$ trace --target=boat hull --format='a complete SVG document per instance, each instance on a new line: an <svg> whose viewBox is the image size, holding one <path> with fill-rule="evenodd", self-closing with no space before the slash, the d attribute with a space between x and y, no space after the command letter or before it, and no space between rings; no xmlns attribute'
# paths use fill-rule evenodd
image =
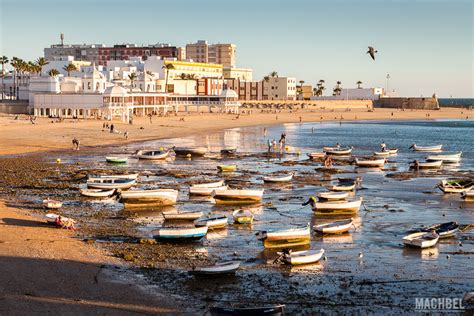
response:
<svg viewBox="0 0 474 316"><path fill-rule="evenodd" d="M310 244L310 238L296 238L294 239L274 240L266 240L268 239L263 240L263 244L265 248L269 249L280 248L288 248L300 246Z"/></svg>
<svg viewBox="0 0 474 316"><path fill-rule="evenodd" d="M349 194L346 192L342 192L342 189L341 192L322 192L317 194L318 198L322 199L323 200L331 201L342 200L346 198Z"/></svg>
<svg viewBox="0 0 474 316"><path fill-rule="evenodd" d="M113 163L127 163L128 159L127 157L106 157L106 162Z"/></svg>
<svg viewBox="0 0 474 316"><path fill-rule="evenodd" d="M202 238L207 234L208 229L205 225L204 227L194 228L162 228L157 230L153 237L158 240L162 239L163 240L198 240Z"/></svg>
<svg viewBox="0 0 474 316"><path fill-rule="evenodd" d="M437 152L442 151L442 145L428 146L418 146L415 144L410 147L414 150L412 151L427 152Z"/></svg>
<svg viewBox="0 0 474 316"><path fill-rule="evenodd" d="M430 232L428 233L422 232L420 233L415 233L404 237L403 240L404 245L411 247L422 248L428 248L432 247L436 245L439 239L439 235L435 233Z"/></svg>
<svg viewBox="0 0 474 316"><path fill-rule="evenodd" d="M349 231L353 224L352 218L351 220L342 221L324 224L318 225L313 226L313 228L317 233L324 234L338 234L345 233Z"/></svg>
<svg viewBox="0 0 474 316"><path fill-rule="evenodd" d="M283 259L285 263L293 265L297 265L312 264L317 262L321 259L324 254L324 250L322 249L318 251L308 250L310 251L304 251L292 252L288 255L284 255Z"/></svg>

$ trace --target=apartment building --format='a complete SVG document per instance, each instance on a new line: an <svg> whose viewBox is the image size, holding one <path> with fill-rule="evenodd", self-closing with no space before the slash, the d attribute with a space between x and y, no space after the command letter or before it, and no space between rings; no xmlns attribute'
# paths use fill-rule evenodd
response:
<svg viewBox="0 0 474 316"><path fill-rule="evenodd" d="M186 58L191 59L196 62L219 64L225 65L223 66L227 67L235 67L236 63L236 44L210 44L204 40L199 40L195 43L187 44L186 47Z"/></svg>

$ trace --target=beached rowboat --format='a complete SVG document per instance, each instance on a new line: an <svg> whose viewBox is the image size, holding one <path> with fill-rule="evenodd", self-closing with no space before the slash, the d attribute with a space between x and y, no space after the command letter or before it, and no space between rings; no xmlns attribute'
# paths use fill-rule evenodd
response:
<svg viewBox="0 0 474 316"><path fill-rule="evenodd" d="M167 212L162 212L162 214L165 220L184 220L193 221L203 216L203 212L197 211L199 212L181 212L169 211Z"/></svg>
<svg viewBox="0 0 474 316"><path fill-rule="evenodd" d="M80 191L81 195L89 197L108 197L114 194L116 190L114 189L107 190L95 189L81 189Z"/></svg>
<svg viewBox="0 0 474 316"><path fill-rule="evenodd" d="M263 181L266 182L288 182L292 180L294 173L290 173L289 175L281 176L267 176L263 177Z"/></svg>
<svg viewBox="0 0 474 316"><path fill-rule="evenodd" d="M132 174L122 174L104 175L90 175L89 174L88 179L107 178L127 179L137 179L139 175L139 173L134 173Z"/></svg>
<svg viewBox="0 0 474 316"><path fill-rule="evenodd" d="M214 229L226 227L228 223L228 220L226 216L222 215L208 215L208 216L201 218L195 220L194 223L196 227L206 226L210 229Z"/></svg>
<svg viewBox="0 0 474 316"><path fill-rule="evenodd" d="M474 186L474 180L468 179L450 179L446 180L442 180L438 185L439 189L443 191L445 193L458 193L467 192L471 190Z"/></svg>
<svg viewBox="0 0 474 316"><path fill-rule="evenodd" d="M329 191L331 192L321 192L317 194L317 197L323 200L341 200L345 199L348 195L348 193L346 192L333 192Z"/></svg>
<svg viewBox="0 0 474 316"><path fill-rule="evenodd" d="M170 150L166 150L148 151L143 151L141 150L137 152L136 155L139 159L150 160L158 160L165 159L169 156L170 152Z"/></svg>
<svg viewBox="0 0 474 316"><path fill-rule="evenodd" d="M424 146L418 146L415 144L413 144L408 148L413 149L413 151L431 152L443 151L442 150L442 145Z"/></svg>
<svg viewBox="0 0 474 316"><path fill-rule="evenodd" d="M327 213L329 213L335 211L345 211L345 213L352 212L357 212L360 208L362 202L362 198L357 199L359 200L349 201L327 201L321 202L319 201L314 204L313 211L320 212L327 211L331 211Z"/></svg>
<svg viewBox="0 0 474 316"><path fill-rule="evenodd" d="M439 239L439 235L435 232L419 232L411 234L410 234L404 237L403 238L403 243L407 246L415 247L420 248L426 248L433 247L437 243Z"/></svg>
<svg viewBox="0 0 474 316"><path fill-rule="evenodd" d="M354 189L356 185L355 183L349 184L347 184L343 183L345 184L340 184L334 185L328 188L332 191L350 191L354 190Z"/></svg>
<svg viewBox="0 0 474 316"><path fill-rule="evenodd" d="M313 230L314 230L319 233L324 234L335 234L344 233L348 231L353 225L353 219L351 218L352 219L337 221L333 222L324 224L316 225L313 226Z"/></svg>
<svg viewBox="0 0 474 316"><path fill-rule="evenodd" d="M237 170L237 166L235 165L218 165L217 167L218 171L223 172L233 172Z"/></svg>
<svg viewBox="0 0 474 316"><path fill-rule="evenodd" d="M459 229L460 225L456 222L446 222L448 223L436 224L432 225L422 230L422 231L427 232L432 231L436 232L439 236L440 239L444 238L448 238L454 236Z"/></svg>
<svg viewBox="0 0 474 316"><path fill-rule="evenodd" d="M309 244L310 242L310 229L309 224L307 226L298 228L269 230L267 231L261 231L257 233L257 238L262 241L265 248L286 248L299 246Z"/></svg>
<svg viewBox="0 0 474 316"><path fill-rule="evenodd" d="M253 214L250 210L240 209L239 210L235 210L233 213L233 217L235 222L241 224L250 224L252 223L254 219L254 215Z"/></svg>
<svg viewBox="0 0 474 316"><path fill-rule="evenodd" d="M444 163L456 163L460 161L461 160L462 152L460 152L455 154L437 155L431 155L426 157L426 160L429 161L441 161Z"/></svg>
<svg viewBox="0 0 474 316"><path fill-rule="evenodd" d="M409 165L411 169L436 169L441 167L442 163L442 161L440 160L438 161L433 161L421 162L415 161L411 163Z"/></svg>
<svg viewBox="0 0 474 316"><path fill-rule="evenodd" d="M106 156L106 161L110 163L126 163L128 160L128 158L126 157L108 156Z"/></svg>
<svg viewBox="0 0 474 316"><path fill-rule="evenodd" d="M264 190L249 190L241 189L243 190L231 189L226 190L221 190L212 192L212 197L214 198L216 203L220 204L224 204L229 203L227 204L242 203L256 203L262 200Z"/></svg>
<svg viewBox="0 0 474 316"><path fill-rule="evenodd" d="M224 186L224 180L220 180L220 181L204 183L196 184L192 185L192 187L197 188L216 188Z"/></svg>
<svg viewBox="0 0 474 316"><path fill-rule="evenodd" d="M223 155L235 155L237 150L237 148L223 148L225 149L221 149L220 152Z"/></svg>
<svg viewBox="0 0 474 316"><path fill-rule="evenodd" d="M45 199L42 201L44 206L49 209L57 209L61 208L63 203L60 201L54 200L47 198L49 199Z"/></svg>
<svg viewBox="0 0 474 316"><path fill-rule="evenodd" d="M207 148L205 147L174 147L173 149L176 155L185 156L189 155L194 156L202 156L206 154L207 150Z"/></svg>
<svg viewBox="0 0 474 316"><path fill-rule="evenodd" d="M214 190L217 191L223 190L227 190L228 188L228 186L215 187L208 188L204 187L197 187L191 186L189 189L189 191L190 195L207 196L211 196Z"/></svg>
<svg viewBox="0 0 474 316"><path fill-rule="evenodd" d="M52 225L56 225L58 217L59 219L60 217L61 222L68 222L72 221L73 224L76 221L67 217L64 217L60 215L52 213L49 213L45 215L47 223Z"/></svg>
<svg viewBox="0 0 474 316"><path fill-rule="evenodd" d="M297 251L298 252L287 251L289 252L277 253L283 256L282 259L285 263L293 265L297 265L310 264L318 262L322 257L324 254L324 248L319 250Z"/></svg>
<svg viewBox="0 0 474 316"><path fill-rule="evenodd" d="M324 147L323 149L326 154L329 155L350 155L352 152L352 148L337 148Z"/></svg>
<svg viewBox="0 0 474 316"><path fill-rule="evenodd" d="M107 177L109 178L105 178L100 177L102 178L89 178L87 181L87 187L89 188L102 189L127 189L131 187L136 184L136 179L114 178Z"/></svg>
<svg viewBox="0 0 474 316"><path fill-rule="evenodd" d="M198 240L202 238L207 234L208 228L206 225L201 227L192 227L188 228L184 227L183 228L179 227L163 227L153 231L153 236L155 239L178 240Z"/></svg>
<svg viewBox="0 0 474 316"><path fill-rule="evenodd" d="M388 151L384 151L380 152L374 152L373 154L376 156L389 156L390 154L390 152Z"/></svg>
<svg viewBox="0 0 474 316"><path fill-rule="evenodd" d="M270 306L250 307L241 307L243 308L235 307L211 307L210 312L211 316L239 315L256 316L256 315L265 316L280 316L284 315L284 309L285 305L274 305Z"/></svg>
<svg viewBox="0 0 474 316"><path fill-rule="evenodd" d="M371 167L373 168L384 167L385 162L385 158L379 159L364 159L364 160L356 158L355 161L355 162L358 167Z"/></svg>
<svg viewBox="0 0 474 316"><path fill-rule="evenodd" d="M190 274L201 275L214 275L231 274L235 274L235 272L239 269L240 265L240 261L225 261L221 262L217 262L215 265L202 267L195 267L190 271L189 272Z"/></svg>
<svg viewBox="0 0 474 316"><path fill-rule="evenodd" d="M308 153L307 156L311 159L315 159L324 158L326 155L326 153L322 152L311 152L313 153Z"/></svg>
<svg viewBox="0 0 474 316"><path fill-rule="evenodd" d="M147 204L147 205L152 204L158 206L174 205L176 203L178 195L178 191L173 189L157 189L153 190L135 190L125 191L120 193L120 201L124 204L125 208Z"/></svg>

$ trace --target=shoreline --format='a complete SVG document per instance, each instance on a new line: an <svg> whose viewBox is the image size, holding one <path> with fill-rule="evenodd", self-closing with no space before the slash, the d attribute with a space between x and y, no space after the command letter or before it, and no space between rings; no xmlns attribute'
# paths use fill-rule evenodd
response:
<svg viewBox="0 0 474 316"><path fill-rule="evenodd" d="M0 116L0 125L4 126L0 137L0 157L12 157L25 154L37 154L43 152L53 152L72 148L71 141L74 137L80 140L82 148L86 150L108 146L113 147L141 142L203 134L233 128L256 126L271 126L279 124L294 123L303 123L336 122L391 121L434 120L440 119L461 120L474 117L474 111L459 109L455 111L450 109L432 110L414 110L380 109L370 112L364 109L353 109L349 112L345 109L323 110L290 111L278 113L263 113L241 114L237 120L236 115L211 113L182 115L165 117L153 117L151 124L148 117L137 117L133 125L115 121L108 122L100 120L83 120L79 121L71 119L65 120L59 123L50 123L55 119L39 118L38 123L34 125L30 123L26 116L22 116L20 120L14 120L14 115L6 115ZM120 134L112 134L101 128L104 123L114 124L116 130L129 132L130 137L126 139Z"/></svg>

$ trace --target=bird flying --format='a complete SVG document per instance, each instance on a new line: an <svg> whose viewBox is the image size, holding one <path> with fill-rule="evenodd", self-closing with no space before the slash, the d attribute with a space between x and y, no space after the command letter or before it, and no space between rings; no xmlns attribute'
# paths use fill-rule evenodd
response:
<svg viewBox="0 0 474 316"><path fill-rule="evenodd" d="M373 48L374 47L368 46L368 49L367 54L371 54L370 55L373 60L375 60L375 53L378 53L378 51Z"/></svg>

